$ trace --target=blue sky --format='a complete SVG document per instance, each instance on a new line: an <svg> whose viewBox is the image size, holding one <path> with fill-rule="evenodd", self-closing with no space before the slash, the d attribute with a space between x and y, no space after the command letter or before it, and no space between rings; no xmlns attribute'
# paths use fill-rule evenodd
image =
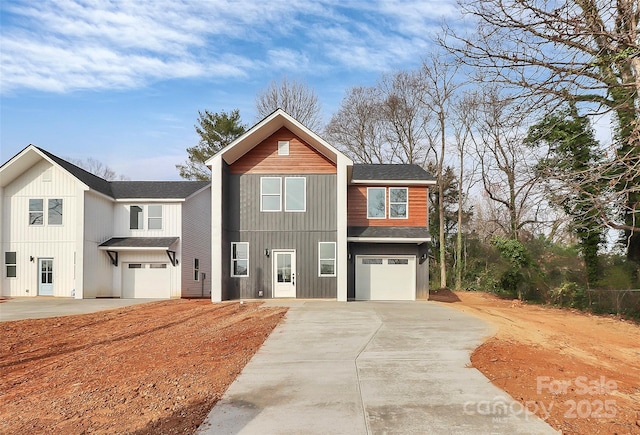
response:
<svg viewBox="0 0 640 435"><path fill-rule="evenodd" d="M337 108L346 90L354 86L371 85L384 73L416 68L432 46L432 38L441 28L442 20L458 20L454 0L404 1L308 1L304 0L270 1L107 1L97 0L23 1L1 0L0 5L1 52L0 65L0 160L4 162L32 142L63 158L100 160L117 172L133 179L162 180L180 179L174 165L186 160L186 148L197 143L198 137L193 128L198 110L227 111L238 108L246 125L256 123L255 95L272 81L285 77L305 82L317 92L326 122Z"/></svg>

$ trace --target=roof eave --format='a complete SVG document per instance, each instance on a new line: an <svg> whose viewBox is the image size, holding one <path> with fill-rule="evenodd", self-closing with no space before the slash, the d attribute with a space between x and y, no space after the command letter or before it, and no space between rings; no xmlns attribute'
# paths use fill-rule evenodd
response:
<svg viewBox="0 0 640 435"><path fill-rule="evenodd" d="M391 237L347 237L347 242L372 243L398 243L417 244L421 244L427 242L431 242L431 237L421 238L413 238Z"/></svg>
<svg viewBox="0 0 640 435"><path fill-rule="evenodd" d="M437 181L433 180L378 180L380 179L370 180L355 179L350 182L352 184L374 185L372 184L379 185L435 185Z"/></svg>

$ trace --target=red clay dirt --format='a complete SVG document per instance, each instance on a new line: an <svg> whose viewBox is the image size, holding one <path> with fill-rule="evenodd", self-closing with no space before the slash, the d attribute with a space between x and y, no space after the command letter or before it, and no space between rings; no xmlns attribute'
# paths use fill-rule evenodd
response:
<svg viewBox="0 0 640 435"><path fill-rule="evenodd" d="M134 306L91 314L0 323L0 433L30 434L43 433L89 433L192 434L285 314L287 308L266 308L257 303L234 303L214 304L206 300L171 300Z"/></svg>
<svg viewBox="0 0 640 435"><path fill-rule="evenodd" d="M432 299L444 302L449 306L491 322L497 327L497 333L472 353L471 364L481 371L495 384L562 433L569 435L600 434L640 434L640 325L611 316L597 316L575 310L560 309L500 299L491 294L476 292L445 292L435 292Z"/></svg>

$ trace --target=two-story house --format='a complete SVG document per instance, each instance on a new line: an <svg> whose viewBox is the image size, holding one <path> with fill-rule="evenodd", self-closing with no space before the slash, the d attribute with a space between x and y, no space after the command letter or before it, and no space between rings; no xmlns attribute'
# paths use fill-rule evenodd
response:
<svg viewBox="0 0 640 435"><path fill-rule="evenodd" d="M212 171L212 255L211 296L213 301L243 298L316 298L372 300L411 300L428 298L428 270L427 255L429 242L427 197L429 185L435 184L434 178L417 165L359 165L282 110L277 110L206 162Z"/></svg>
<svg viewBox="0 0 640 435"><path fill-rule="evenodd" d="M42 295L81 298L105 297L164 298L188 296L208 296L211 287L206 280L211 266L210 227L210 184L206 182L189 182L106 181L40 148L30 145L0 167L0 249L3 267L0 283L0 295L17 297Z"/></svg>

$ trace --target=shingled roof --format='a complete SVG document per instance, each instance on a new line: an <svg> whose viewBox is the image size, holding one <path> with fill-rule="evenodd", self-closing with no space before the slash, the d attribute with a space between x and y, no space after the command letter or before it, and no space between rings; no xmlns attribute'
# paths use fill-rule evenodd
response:
<svg viewBox="0 0 640 435"><path fill-rule="evenodd" d="M432 181L436 179L421 167L415 164L354 164L352 176L352 180L357 181L380 180L409 180Z"/></svg>
<svg viewBox="0 0 640 435"><path fill-rule="evenodd" d="M181 199L186 198L209 184L209 181L108 181L89 172L41 148L36 148L93 190L115 199L140 199L144 198L153 199Z"/></svg>

